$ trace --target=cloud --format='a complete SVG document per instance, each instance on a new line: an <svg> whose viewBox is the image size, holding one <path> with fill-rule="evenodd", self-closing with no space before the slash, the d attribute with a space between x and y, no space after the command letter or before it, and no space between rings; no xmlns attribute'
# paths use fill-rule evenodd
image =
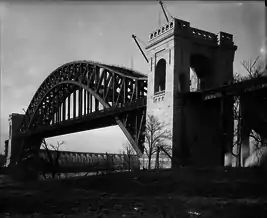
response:
<svg viewBox="0 0 267 218"><path fill-rule="evenodd" d="M82 21L78 21L77 24L78 28L81 29L84 27L84 23Z"/></svg>

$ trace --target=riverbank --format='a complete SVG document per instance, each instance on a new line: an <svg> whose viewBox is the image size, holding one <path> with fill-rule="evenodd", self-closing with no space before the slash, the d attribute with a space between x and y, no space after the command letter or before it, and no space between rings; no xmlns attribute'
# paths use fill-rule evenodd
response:
<svg viewBox="0 0 267 218"><path fill-rule="evenodd" d="M238 169L225 169L221 168L213 169L201 169L184 168L174 171L170 170L154 171L129 172L106 175L83 177L77 177L60 180L55 180L21 183L15 186L0 187L0 214L5 214L11 217L63 217L106 217L215 217L249 217L267 217L267 200L266 173L257 169L253 170L248 168Z"/></svg>

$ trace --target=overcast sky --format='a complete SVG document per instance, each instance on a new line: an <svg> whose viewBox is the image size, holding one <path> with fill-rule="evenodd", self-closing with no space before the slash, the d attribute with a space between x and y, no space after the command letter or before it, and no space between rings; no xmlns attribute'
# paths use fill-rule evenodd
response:
<svg viewBox="0 0 267 218"><path fill-rule="evenodd" d="M0 3L1 25L1 130L0 154L3 151L4 140L8 138L8 117L12 112L23 113L22 107L27 109L29 103L37 89L45 78L55 69L61 65L76 60L93 60L110 64L115 64L130 67L132 58L134 69L146 73L149 68L130 35L135 33L142 41L140 45L144 47L148 39L149 33L165 21L164 16L157 1L143 2L139 1L133 2L105 2L100 3L89 2L79 3L71 3L67 2L57 3L19 3L8 4ZM239 61L250 59L254 59L259 55L264 60L266 37L265 28L265 13L264 2L242 3L234 2L198 3L190 2L184 3L176 1L169 2L165 1L165 5L172 16L190 22L193 27L216 33L222 31L234 34L234 40L238 48L235 58L234 67L235 72L244 73ZM109 128L68 135L50 139L51 143L57 140L66 140L63 150L102 152L118 152L122 144L126 139L118 127Z"/></svg>

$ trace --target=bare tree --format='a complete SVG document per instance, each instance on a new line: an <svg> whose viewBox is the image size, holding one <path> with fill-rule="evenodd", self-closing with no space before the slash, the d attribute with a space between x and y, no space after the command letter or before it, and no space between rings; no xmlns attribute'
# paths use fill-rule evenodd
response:
<svg viewBox="0 0 267 218"><path fill-rule="evenodd" d="M145 135L145 142L144 151L148 158L148 169L151 169L151 161L152 155L159 151L158 147L160 146L163 148L167 148L165 149L170 150L171 148L170 142L172 138L172 135L166 124L159 121L159 120L156 116L152 115L149 114L146 122Z"/></svg>
<svg viewBox="0 0 267 218"><path fill-rule="evenodd" d="M129 171L130 171L132 166L131 165L132 161L133 163L133 155L136 155L136 153L132 146L129 142L123 144L123 149L122 154L128 158L123 159L125 160Z"/></svg>
<svg viewBox="0 0 267 218"><path fill-rule="evenodd" d="M241 149L242 142L243 140L241 135L242 129L242 121L243 123L241 111L240 96L235 96L234 99L233 111L234 123L234 132L233 137L234 135L233 146L236 150L234 153L232 150L232 154L236 159L236 166L241 166ZM267 66L263 66L263 64L258 65L257 63L259 59L259 55L254 61L250 60L245 60L241 62L242 66L246 69L247 75L241 75L236 73L234 76L233 81L235 83L241 82L247 80L258 78L264 75L265 74L264 69ZM263 140L255 131L251 131L249 137L253 137L255 146L257 149L261 146L263 146L267 144L263 142Z"/></svg>
<svg viewBox="0 0 267 218"><path fill-rule="evenodd" d="M48 162L44 161L46 160L41 160L44 168L43 170L43 174L44 178L46 178L45 171L47 170L52 173L52 178L55 178L56 174L58 171L60 166L59 161L60 155L60 151L59 151L61 144L62 146L65 142L64 141L58 142L57 141L57 145L50 144L48 145L44 139L41 146L41 147L45 149L46 153L46 155ZM55 152L55 155L51 154L54 152Z"/></svg>
<svg viewBox="0 0 267 218"><path fill-rule="evenodd" d="M265 75L265 73L266 73L264 69L267 67L265 63L262 63L258 64L259 56L253 61L251 59L249 60L243 60L241 63L241 64L245 69L247 73L247 75L241 75L237 73L236 72L233 78L233 81L234 83L241 82L245 80L248 80L260 77Z"/></svg>

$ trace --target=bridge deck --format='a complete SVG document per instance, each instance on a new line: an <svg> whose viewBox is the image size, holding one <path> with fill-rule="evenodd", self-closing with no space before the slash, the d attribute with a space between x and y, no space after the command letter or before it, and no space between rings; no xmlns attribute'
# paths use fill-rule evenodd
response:
<svg viewBox="0 0 267 218"><path fill-rule="evenodd" d="M146 98L142 99L139 99L135 102L124 105L124 107L110 108L106 108L102 110L91 113L90 114L64 121L64 122L57 123L53 125L41 126L36 129L28 131L24 133L19 133L14 136L16 137L24 137L32 135L42 135L42 137L50 137L67 134L77 132L89 130L106 127L108 126L117 125L115 118L115 116L119 116L130 111L135 110L146 106Z"/></svg>

